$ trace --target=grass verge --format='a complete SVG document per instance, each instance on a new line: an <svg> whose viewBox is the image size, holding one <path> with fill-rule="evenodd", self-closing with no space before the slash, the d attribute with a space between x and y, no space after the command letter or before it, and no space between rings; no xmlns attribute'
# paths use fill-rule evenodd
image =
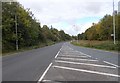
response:
<svg viewBox="0 0 120 83"><path fill-rule="evenodd" d="M80 46L92 48L104 50L112 51L116 51L116 52L120 51L120 48L118 44L118 40L115 45L114 43L113 45L113 41L99 41L91 40L93 41L87 40L81 40L77 41L72 41L71 44L78 46Z"/></svg>
<svg viewBox="0 0 120 83"><path fill-rule="evenodd" d="M49 41L46 43L41 43L37 45L28 47L24 47L18 50L19 51L13 50L14 51L9 51L2 53L2 56L6 56L7 54L7 56L15 53L23 52L29 50L40 48L47 46L49 46L55 44L55 42Z"/></svg>

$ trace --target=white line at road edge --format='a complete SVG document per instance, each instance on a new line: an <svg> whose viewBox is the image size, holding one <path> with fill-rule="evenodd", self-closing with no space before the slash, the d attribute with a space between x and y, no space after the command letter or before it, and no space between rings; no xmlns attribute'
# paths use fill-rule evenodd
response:
<svg viewBox="0 0 120 83"><path fill-rule="evenodd" d="M101 65L94 64L84 63L73 62L65 61L56 60L54 61L59 63L63 63L76 64L84 65L93 66L102 67L111 68L117 68L113 66Z"/></svg>
<svg viewBox="0 0 120 83"><path fill-rule="evenodd" d="M52 66L52 67L57 68L66 69L67 70L71 70L83 72L90 73L103 75L115 77L120 77L119 75L106 73L94 71L86 70L73 68L61 66L54 66L56 65Z"/></svg>
<svg viewBox="0 0 120 83"><path fill-rule="evenodd" d="M114 64L106 61L102 61L108 64L112 65L116 67L120 67L120 66Z"/></svg>
<svg viewBox="0 0 120 83"><path fill-rule="evenodd" d="M47 68L38 81L38 83L40 83L44 77L46 73L47 73L49 69L52 65L54 63L50 63L48 67ZM56 55L55 57L56 59L59 53L60 53L61 49L60 49ZM62 47L61 46L61 48L62 48Z"/></svg>

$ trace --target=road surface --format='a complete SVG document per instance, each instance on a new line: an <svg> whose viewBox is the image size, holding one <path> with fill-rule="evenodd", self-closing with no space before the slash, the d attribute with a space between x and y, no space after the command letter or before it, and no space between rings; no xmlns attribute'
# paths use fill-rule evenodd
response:
<svg viewBox="0 0 120 83"><path fill-rule="evenodd" d="M41 48L28 51L19 53L11 56L6 56L2 58L2 77L3 81L35 81L39 79L39 78L45 70L54 57L57 53L63 44L64 43L58 43L60 44L56 44L54 45Z"/></svg>
<svg viewBox="0 0 120 83"><path fill-rule="evenodd" d="M119 67L118 62L118 53L102 51L89 48L80 47L69 44L71 43L65 42L67 43L61 43L46 47L32 50L16 54L12 56L9 56L3 57L3 81L36 81L48 83L68 81L118 81L118 79L120 76L118 74Z"/></svg>

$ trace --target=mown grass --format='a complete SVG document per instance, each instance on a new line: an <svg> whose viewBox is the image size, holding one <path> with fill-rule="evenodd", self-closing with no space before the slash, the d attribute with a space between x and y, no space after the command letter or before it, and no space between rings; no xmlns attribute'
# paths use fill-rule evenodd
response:
<svg viewBox="0 0 120 83"><path fill-rule="evenodd" d="M87 40L78 40L80 41L76 41L70 42L74 45L86 47L98 49L104 50L115 51L120 51L120 48L117 40L116 44L113 44L113 41L99 41L91 40L93 41Z"/></svg>

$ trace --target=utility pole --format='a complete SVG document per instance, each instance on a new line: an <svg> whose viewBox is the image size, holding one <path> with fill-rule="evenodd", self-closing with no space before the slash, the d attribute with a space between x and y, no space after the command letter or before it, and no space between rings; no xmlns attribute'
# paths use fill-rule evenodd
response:
<svg viewBox="0 0 120 83"><path fill-rule="evenodd" d="M79 43L79 36L77 34L77 43Z"/></svg>
<svg viewBox="0 0 120 83"><path fill-rule="evenodd" d="M78 30L77 31L78 27L75 25L73 25L73 29L74 27L77 32ZM79 38L77 34L77 43L79 43Z"/></svg>
<svg viewBox="0 0 120 83"><path fill-rule="evenodd" d="M113 1L113 30L114 40L114 44L116 44L115 39L115 19L114 6L114 0Z"/></svg>
<svg viewBox="0 0 120 83"><path fill-rule="evenodd" d="M18 40L17 29L17 17L15 13L15 24L16 36L16 49L18 52Z"/></svg>

